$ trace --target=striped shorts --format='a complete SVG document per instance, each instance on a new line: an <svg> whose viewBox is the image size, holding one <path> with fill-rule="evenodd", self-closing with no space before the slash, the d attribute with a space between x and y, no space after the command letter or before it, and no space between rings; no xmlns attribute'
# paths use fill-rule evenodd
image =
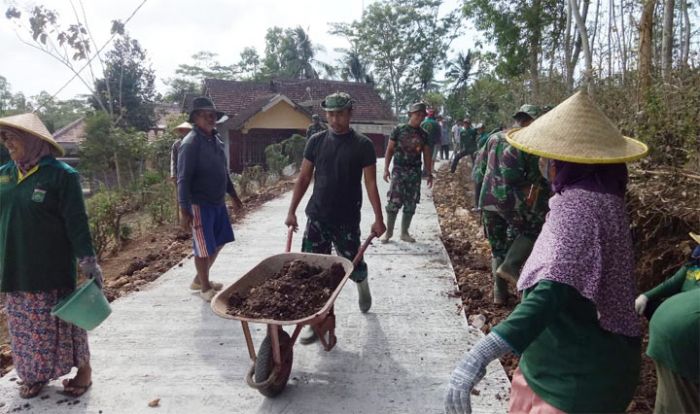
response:
<svg viewBox="0 0 700 414"><path fill-rule="evenodd" d="M214 255L220 247L227 243L235 240L233 230L229 218L227 209L225 204L217 205L202 205L192 204L191 211L193 216L192 229L194 254L198 257L209 257Z"/></svg>

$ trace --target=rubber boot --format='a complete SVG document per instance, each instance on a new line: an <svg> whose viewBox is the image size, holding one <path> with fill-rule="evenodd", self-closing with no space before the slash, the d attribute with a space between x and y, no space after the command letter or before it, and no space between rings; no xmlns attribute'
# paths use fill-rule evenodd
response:
<svg viewBox="0 0 700 414"><path fill-rule="evenodd" d="M313 329L311 325L306 325L302 330L299 337L299 342L304 345L313 343L317 340L317 336Z"/></svg>
<svg viewBox="0 0 700 414"><path fill-rule="evenodd" d="M507 254L502 264L497 269L496 274L510 283L517 284L521 268L531 253L534 243L533 239L521 235L516 238L509 249Z"/></svg>
<svg viewBox="0 0 700 414"><path fill-rule="evenodd" d="M493 300L494 304L501 305L505 304L507 302L508 294L508 285L506 281L498 276L496 272L497 268L499 267L503 260L499 258L492 258L492 276L494 281L493 288Z"/></svg>
<svg viewBox="0 0 700 414"><path fill-rule="evenodd" d="M361 282L356 283L358 292L358 298L359 307L362 313L368 312L371 307L372 303L372 299L368 282L368 278L366 278Z"/></svg>
<svg viewBox="0 0 700 414"><path fill-rule="evenodd" d="M397 216L396 212L387 212L387 226L385 234L380 238L380 242L385 243L389 242L393 236L393 232Z"/></svg>
<svg viewBox="0 0 700 414"><path fill-rule="evenodd" d="M408 232L410 225L412 220L413 214L403 213L402 217L401 230L401 240L412 243L416 241Z"/></svg>

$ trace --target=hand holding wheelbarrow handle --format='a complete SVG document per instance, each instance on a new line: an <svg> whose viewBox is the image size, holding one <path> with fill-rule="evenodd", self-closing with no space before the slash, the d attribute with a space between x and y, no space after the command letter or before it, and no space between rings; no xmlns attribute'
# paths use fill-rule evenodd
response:
<svg viewBox="0 0 700 414"><path fill-rule="evenodd" d="M377 237L376 233L371 232L358 251L355 257L352 262L354 267L357 267L361 261L365 251L371 243L374 238ZM291 251L291 246L294 232L294 228L291 226L288 227L287 239L285 249L287 253Z"/></svg>

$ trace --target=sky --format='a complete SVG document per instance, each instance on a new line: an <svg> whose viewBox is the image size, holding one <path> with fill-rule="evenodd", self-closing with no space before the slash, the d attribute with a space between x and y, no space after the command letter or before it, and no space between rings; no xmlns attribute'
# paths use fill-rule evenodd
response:
<svg viewBox="0 0 700 414"><path fill-rule="evenodd" d="M329 23L359 21L363 8L375 0L148 0L126 27L131 37L138 40L145 49L157 77L156 86L161 93L167 90L163 80L173 76L178 65L188 62L189 57L198 51L207 50L218 54L218 59L223 65L238 62L240 53L245 47L254 46L260 55L264 55L264 35L271 26L290 27L301 26L306 29L313 43L326 49L316 57L323 62L334 62L339 55L333 50L350 46L345 39L328 34ZM22 92L28 97L38 94L42 89L54 95L72 75L69 70L49 56L20 42L15 24L4 18L4 12L11 4L22 10L28 6L40 4L59 12L59 20L65 25L76 21L69 0L0 0L2 15L0 19L0 47L3 53L3 62L0 68L0 75L5 77L10 84L12 93ZM89 28L99 45L108 40L112 19L125 20L144 0L83 0ZM450 56L474 47L477 32L465 27L467 34L452 43ZM56 96L60 99L68 99L77 95L90 93L77 79ZM459 6L461 0L445 0L440 12L447 12ZM20 31L24 38L31 41L30 37Z"/></svg>

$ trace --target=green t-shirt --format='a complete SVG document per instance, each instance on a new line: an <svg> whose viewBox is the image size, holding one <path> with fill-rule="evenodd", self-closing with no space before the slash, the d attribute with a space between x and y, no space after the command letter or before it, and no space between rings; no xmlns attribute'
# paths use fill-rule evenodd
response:
<svg viewBox="0 0 700 414"><path fill-rule="evenodd" d="M460 133L460 147L462 151L468 154L474 153L477 149L477 133L475 129L471 128L464 128Z"/></svg>
<svg viewBox="0 0 700 414"><path fill-rule="evenodd" d="M544 280L525 292L522 303L518 305L508 318L492 329L521 355L519 366L530 388L542 399L553 406L568 413L597 413L624 412L633 395L638 382L640 367L641 339L628 337L603 330L598 323L596 308L593 303L579 294L573 287L557 282Z"/></svg>
<svg viewBox="0 0 700 414"><path fill-rule="evenodd" d="M40 161L37 170L18 182L18 171L13 161L0 167L0 291L6 292L19 291L47 291L59 288L74 288L76 280L76 258L94 255L78 172L66 164L48 156Z"/></svg>
<svg viewBox="0 0 700 414"><path fill-rule="evenodd" d="M681 267L674 275L662 283L643 294L648 297L649 300L656 300L669 297L681 292L686 292L695 289L700 288L700 266L692 265L687 265Z"/></svg>
<svg viewBox="0 0 700 414"><path fill-rule="evenodd" d="M428 146L432 147L440 142L441 136L441 128L439 124L435 119L431 118L426 118L421 124L421 128L427 132L428 140Z"/></svg>
<svg viewBox="0 0 700 414"><path fill-rule="evenodd" d="M700 383L700 289L693 289L676 294L663 302L654 313L651 319L649 327L649 342L647 350L647 355L670 370L683 377L696 383Z"/></svg>

